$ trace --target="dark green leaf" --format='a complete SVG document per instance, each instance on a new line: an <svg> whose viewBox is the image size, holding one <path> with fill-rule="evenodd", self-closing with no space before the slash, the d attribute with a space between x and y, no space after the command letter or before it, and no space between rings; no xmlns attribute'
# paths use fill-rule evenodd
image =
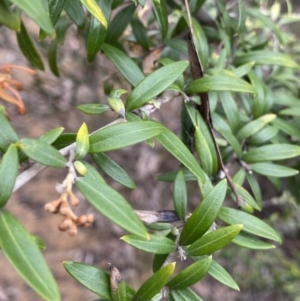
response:
<svg viewBox="0 0 300 301"><path fill-rule="evenodd" d="M143 239L135 235L127 235L120 238L122 239L122 240L134 247L142 250L148 252L155 254L167 254L172 252L176 249L176 245L175 244L172 240L166 237L158 235L149 235L150 239Z"/></svg>
<svg viewBox="0 0 300 301"><path fill-rule="evenodd" d="M246 248L258 250L265 250L275 248L275 246L269 243L267 243L257 239L257 238L242 231L231 241L235 244Z"/></svg>
<svg viewBox="0 0 300 301"><path fill-rule="evenodd" d="M167 131L160 135L156 137L156 138L161 145L167 150L185 166L198 178L200 179L203 184L205 180L205 173L200 167L196 159L195 158L182 142L174 133L168 130Z"/></svg>
<svg viewBox="0 0 300 301"><path fill-rule="evenodd" d="M51 144L57 149L61 149L75 142L76 140L76 134L74 133L64 133L66 134L62 134Z"/></svg>
<svg viewBox="0 0 300 301"><path fill-rule="evenodd" d="M20 29L20 22L21 24L20 16L19 14L12 11L7 1L0 0L0 23L1 23L9 28L14 29L12 30L19 31Z"/></svg>
<svg viewBox="0 0 300 301"><path fill-rule="evenodd" d="M235 290L239 291L239 288L237 284L228 272L219 264L216 261L212 260L208 274L214 278L218 281L227 286Z"/></svg>
<svg viewBox="0 0 300 301"><path fill-rule="evenodd" d="M107 44L102 44L102 48L105 53L109 58L116 66L123 75L134 87L138 85L144 78L144 76L142 72L132 59L125 53L122 51L112 46Z"/></svg>
<svg viewBox="0 0 300 301"><path fill-rule="evenodd" d="M118 124L102 129L95 133L90 136L90 153L106 152L107 151L114 150L122 148L139 143L140 142L156 136L166 131L166 128L162 125L156 122L150 121L138 121L136 122L131 122Z"/></svg>
<svg viewBox="0 0 300 301"><path fill-rule="evenodd" d="M148 238L148 234L143 224L139 219L127 201L117 192L107 185L91 179L89 178L77 178L76 183L77 187L81 192L94 207L100 212L119 226L130 232L139 236Z"/></svg>
<svg viewBox="0 0 300 301"><path fill-rule="evenodd" d="M212 257L211 256L195 262L183 270L167 283L167 286L171 289L180 289L188 287L194 284L200 280L208 271L210 267L210 265L212 261Z"/></svg>
<svg viewBox="0 0 300 301"><path fill-rule="evenodd" d="M63 45L65 38L67 30L68 30L70 18L66 15L62 15L64 16L60 17L56 24L55 28L56 32L56 39L59 45Z"/></svg>
<svg viewBox="0 0 300 301"><path fill-rule="evenodd" d="M157 294L165 285L169 280L169 279L173 272L175 267L175 262L174 262L165 266L155 273L147 280L142 285L137 292L133 300L134 301L142 301L149 300Z"/></svg>
<svg viewBox="0 0 300 301"><path fill-rule="evenodd" d="M10 144L18 141L19 139L15 131L9 122L3 114L3 113L0 112L0 129L1 127L0 136L0 150L3 152L5 152L10 145Z"/></svg>
<svg viewBox="0 0 300 301"><path fill-rule="evenodd" d="M188 256L198 256L210 254L222 248L228 244L241 230L243 227L242 223L233 225L218 229L207 234L203 236L190 245L191 246L186 247L186 251Z"/></svg>
<svg viewBox="0 0 300 301"><path fill-rule="evenodd" d="M168 30L168 23L169 25L168 19L168 15L166 3L166 0L152 0L152 6L154 10L160 28L162 39L163 40L166 38Z"/></svg>
<svg viewBox="0 0 300 301"><path fill-rule="evenodd" d="M279 160L291 158L296 157L300 155L300 147L298 146L287 144L277 144L273 145L267 145L251 149L243 155L242 159L249 163L256 162Z"/></svg>
<svg viewBox="0 0 300 301"><path fill-rule="evenodd" d="M89 136L88 129L86 123L83 123L79 129L77 134L76 141L76 147L75 158L78 160L84 158L87 154L89 150Z"/></svg>
<svg viewBox="0 0 300 301"><path fill-rule="evenodd" d="M151 42L147 35L147 31L140 19L136 17L134 17L133 19L132 17L131 24L133 33L136 39L137 44L139 44L143 49L144 50L148 51L150 46Z"/></svg>
<svg viewBox="0 0 300 301"><path fill-rule="evenodd" d="M50 20L49 15L41 1L19 0L11 0L9 1L15 4L31 18L47 33L51 35L55 34L54 33L54 29ZM22 32L22 27L21 30Z"/></svg>
<svg viewBox="0 0 300 301"><path fill-rule="evenodd" d="M259 163L256 163L249 165L249 168L255 172L266 176L278 177L280 178L293 176L299 173L299 171L295 169L285 166L268 162L263 162Z"/></svg>
<svg viewBox="0 0 300 301"><path fill-rule="evenodd" d="M86 114L92 115L96 115L101 114L110 110L111 110L109 106L104 104L82 104L77 106L77 109Z"/></svg>
<svg viewBox="0 0 300 301"><path fill-rule="evenodd" d="M101 48L102 45L105 40L107 33L107 28L102 24L93 16L91 16L91 17L88 30L87 39L87 57L89 61L93 61L96 55ZM111 6L110 0L96 0L98 5L102 10L106 20L110 20Z"/></svg>
<svg viewBox="0 0 300 301"><path fill-rule="evenodd" d="M49 66L53 74L57 76L58 77L60 76L57 64L57 50L58 44L57 39L50 44L48 52L48 60Z"/></svg>
<svg viewBox="0 0 300 301"><path fill-rule="evenodd" d="M231 76L206 76L208 77L203 77L195 80L190 83L186 88L186 93L195 93L193 94L213 91L234 91L239 92L256 93L255 89L251 85L245 81L239 78Z"/></svg>
<svg viewBox="0 0 300 301"><path fill-rule="evenodd" d="M181 75L188 66L188 62L184 61L179 61L162 67L155 71L149 75L144 79L133 89L126 102L125 106L128 111L131 111L142 106L165 90Z"/></svg>
<svg viewBox="0 0 300 301"><path fill-rule="evenodd" d="M205 234L215 220L224 200L226 192L227 187L227 183L225 179L217 184L205 197L202 201L197 207L192 214L185 225L181 233L180 240L181 245L188 245L192 243L198 239Z"/></svg>
<svg viewBox="0 0 300 301"><path fill-rule="evenodd" d="M182 171L179 171L174 182L174 190L173 197L175 210L177 215L181 220L185 221L186 216L187 196L187 192L185 180L184 176Z"/></svg>
<svg viewBox="0 0 300 301"><path fill-rule="evenodd" d="M92 155L93 159L98 166L108 175L115 180L125 186L132 189L136 188L136 185L126 172L126 171L121 168L118 164L109 157L106 155L102 153L96 153Z"/></svg>
<svg viewBox="0 0 300 301"><path fill-rule="evenodd" d="M34 45L22 21L21 24L21 28L20 32L17 33L17 39L19 47L23 54L34 67L40 70L44 70L44 65L41 58ZM30 1L25 1L28 2Z"/></svg>
<svg viewBox="0 0 300 301"><path fill-rule="evenodd" d="M0 245L5 256L18 272L30 286L33 289L45 300L50 301L59 301L60 299L59 292L55 281L37 245L30 234L26 231L20 222L11 214L5 210L0 210Z"/></svg>
<svg viewBox="0 0 300 301"><path fill-rule="evenodd" d="M171 295L174 300L175 301L203 301L196 293L189 288L183 288L185 289L171 290L170 291Z"/></svg>
<svg viewBox="0 0 300 301"><path fill-rule="evenodd" d="M66 166L66 160L54 147L50 145L45 142L35 139L22 138L20 141L17 145L27 156L35 161L44 165L49 166L60 168L62 168Z"/></svg>
<svg viewBox="0 0 300 301"><path fill-rule="evenodd" d="M174 182L179 171L175 171L167 173L158 176L157 179L158 180L168 182ZM181 169L183 170L180 170L183 174L185 181L196 181L197 179L197 178L191 171L186 169Z"/></svg>
<svg viewBox="0 0 300 301"><path fill-rule="evenodd" d="M64 7L64 9L67 14L79 28L83 29L85 24L85 14L82 6L80 2L80 0L65 0Z"/></svg>
<svg viewBox="0 0 300 301"><path fill-rule="evenodd" d="M18 167L19 163L18 158L18 154L16 146L12 144L9 147L3 156L2 159L0 167L0 208L5 206L12 193L17 175L18 171Z"/></svg>
<svg viewBox="0 0 300 301"><path fill-rule="evenodd" d="M222 207L218 213L218 217L225 222L229 224L243 224L243 231L262 237L279 242L281 242L281 240L277 233L267 224L263 221L256 217L242 211L231 208L226 207Z"/></svg>
<svg viewBox="0 0 300 301"><path fill-rule="evenodd" d="M55 25L57 22L60 16L63 9L65 0L48 0L49 13L50 19L53 25Z"/></svg>
<svg viewBox="0 0 300 301"><path fill-rule="evenodd" d="M237 28L237 32L238 34L242 33L245 29L245 22L247 17L247 13L245 8L244 1L242 0L238 0L239 12L238 24Z"/></svg>

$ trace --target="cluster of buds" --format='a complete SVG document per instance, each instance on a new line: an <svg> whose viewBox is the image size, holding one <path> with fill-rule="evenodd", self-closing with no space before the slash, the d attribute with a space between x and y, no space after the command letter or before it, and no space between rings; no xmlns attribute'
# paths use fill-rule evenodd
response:
<svg viewBox="0 0 300 301"><path fill-rule="evenodd" d="M54 214L59 213L64 216L63 220L60 223L58 227L60 231L66 231L71 236L76 235L78 231L77 227L83 227L81 226L87 227L91 226L94 220L93 214L86 214L78 216L74 213L70 206L69 201L74 208L79 205L79 200L72 191L72 186L74 182L74 173L69 173L63 183L57 186L57 189L61 194L60 198L56 200L50 202L45 205L45 210Z"/></svg>

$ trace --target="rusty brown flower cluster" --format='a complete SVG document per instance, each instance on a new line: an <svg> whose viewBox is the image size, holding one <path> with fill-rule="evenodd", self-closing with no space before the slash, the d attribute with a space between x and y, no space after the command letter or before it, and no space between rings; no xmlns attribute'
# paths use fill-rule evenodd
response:
<svg viewBox="0 0 300 301"><path fill-rule="evenodd" d="M54 214L59 213L64 216L63 220L59 224L58 229L61 231L66 231L71 236L75 236L78 232L78 227L83 227L81 226L87 227L91 226L94 220L93 214L86 214L78 216L75 214L70 206L70 204L75 207L79 205L79 200L76 196L72 191L73 181L74 183L74 177L73 173L69 173L64 182L60 185L61 195L58 199L50 202L45 205L45 210Z"/></svg>

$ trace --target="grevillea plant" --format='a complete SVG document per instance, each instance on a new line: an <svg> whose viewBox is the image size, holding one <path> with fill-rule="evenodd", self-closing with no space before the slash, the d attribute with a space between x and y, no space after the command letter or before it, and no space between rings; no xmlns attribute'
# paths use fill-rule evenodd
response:
<svg viewBox="0 0 300 301"><path fill-rule="evenodd" d="M65 180L56 187L61 197L45 204L45 210L62 215L58 229L74 236L80 226L90 226L95 218L90 214L77 216L72 209L80 203L73 191L78 189L94 209L129 233L121 238L124 244L154 254L152 266L153 275L138 288L132 288L121 275L121 271L111 262L110 271L78 262L66 261L62 263L69 274L88 289L100 296L101 300L124 301L144 301L165 299L170 301L202 300L190 287L207 274L233 289L239 290L238 284L214 258L214 253L230 243L240 246L265 252L281 241L280 235L254 213L264 208L259 175L267 178L279 189L284 178L294 198L299 198L300 112L299 89L299 45L293 35L287 31L286 24L299 21L288 1L285 13L277 2L269 9L262 3L238 1L168 0L112 0L0 0L0 23L16 32L19 47L34 69L44 70L44 63L35 44L26 29L25 14L40 26L39 40L49 40L48 63L54 75L59 76L60 65L57 61L57 49L63 44L69 27L74 23L85 36L87 59L92 62L97 55L105 55L114 65L127 82L124 88L111 90L104 103L78 105L80 112L94 115L114 111L117 120L90 134L84 122L77 133L64 134L62 128L55 128L37 139L19 138L8 118L4 107L11 103L18 107L20 114L25 114L25 106L18 92L23 86L10 75L13 65L2 66L0 76L0 97L4 102L0 112L0 243L1 251L27 283L45 300L54 301L61 300L56 282L41 252L43 242L28 232L13 214L5 208L13 191L25 184L35 175L48 166L65 169ZM138 211L117 191L108 185L96 166L111 178L125 186L133 189L137 186L124 170L105 153L134 145L144 141L154 148L158 143L177 159L180 167L158 176L156 180L173 183L173 210ZM172 102L176 98L182 101L180 138L167 126L151 119L151 113L157 110L164 111L164 103ZM196 181L201 197L194 211L188 212L189 201L186 181ZM146 75L140 68L145 56L154 53L156 58L154 70ZM186 268L174 271L177 261L186 261ZM29 168L18 173L19 165L30 161ZM228 171L234 163L238 167L234 174ZM137 49L133 58L131 48ZM86 161L90 156L94 165Z"/></svg>

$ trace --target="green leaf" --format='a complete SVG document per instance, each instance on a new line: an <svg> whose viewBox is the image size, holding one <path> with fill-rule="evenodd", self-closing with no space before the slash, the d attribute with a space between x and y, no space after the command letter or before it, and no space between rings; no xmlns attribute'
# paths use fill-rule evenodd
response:
<svg viewBox="0 0 300 301"><path fill-rule="evenodd" d="M278 130L276 127L267 125L261 130L255 134L250 137L249 141L251 144L258 145L263 144L270 141L271 139L277 135L278 131Z"/></svg>
<svg viewBox="0 0 300 301"><path fill-rule="evenodd" d="M47 33L51 35L55 34L54 33L54 29L49 17L49 15L41 1L21 0L9 0L17 6L23 11L31 18ZM22 27L21 30L22 32Z"/></svg>
<svg viewBox="0 0 300 301"><path fill-rule="evenodd" d="M247 13L245 8L244 1L242 0L238 0L239 14L237 30L237 33L240 34L245 31L245 22L247 17Z"/></svg>
<svg viewBox="0 0 300 301"><path fill-rule="evenodd" d="M115 44L126 28L130 22L134 12L136 8L134 4L129 4L119 11L115 16L109 25L108 30L107 36L106 40L108 44Z"/></svg>
<svg viewBox="0 0 300 301"><path fill-rule="evenodd" d="M239 185L235 183L235 187L238 194L245 202L255 209L259 211L261 210L260 206L258 205L250 194L246 189Z"/></svg>
<svg viewBox="0 0 300 301"><path fill-rule="evenodd" d="M241 230L244 226L241 224L237 224L225 227L208 233L197 240L189 246L185 248L188 256L198 256L210 254L222 248L228 244Z"/></svg>
<svg viewBox="0 0 300 301"><path fill-rule="evenodd" d="M197 178L190 170L186 169L181 169L183 170L175 171L171 172L160 175L156 178L158 180L168 182L174 182L178 174L178 172L182 172L184 177L185 181L196 181L197 179Z"/></svg>
<svg viewBox="0 0 300 301"><path fill-rule="evenodd" d="M198 239L205 234L215 220L224 200L226 192L227 187L227 183L225 179L217 184L205 197L197 207L192 214L185 225L181 233L180 240L180 245L188 245L192 243Z"/></svg>
<svg viewBox="0 0 300 301"><path fill-rule="evenodd" d="M59 18L57 22L55 27L56 33L56 39L59 45L63 45L65 39L66 33L70 24L69 25L70 19L67 15L63 15L63 16Z"/></svg>
<svg viewBox="0 0 300 301"><path fill-rule="evenodd" d="M44 65L41 58L34 45L22 21L21 24L21 28L20 32L17 32L17 39L19 47L23 54L28 60L32 65L34 67L40 70L44 70Z"/></svg>
<svg viewBox="0 0 300 301"><path fill-rule="evenodd" d="M275 248L275 246L269 243L267 243L257 239L257 238L242 231L232 240L232 244L233 243L242 247L243 247L256 250L265 250Z"/></svg>
<svg viewBox="0 0 300 301"><path fill-rule="evenodd" d="M60 76L57 64L57 53L58 41L56 40L50 44L48 52L48 62L50 69L54 75L55 75L58 77Z"/></svg>
<svg viewBox="0 0 300 301"><path fill-rule="evenodd" d="M76 141L76 147L75 158L78 160L84 158L87 154L89 150L89 136L88 129L86 123L83 123L79 129L77 134Z"/></svg>
<svg viewBox="0 0 300 301"><path fill-rule="evenodd" d="M165 39L164 41L164 45L165 44L173 50L177 51L182 54L187 55L188 55L187 44L183 40L177 39Z"/></svg>
<svg viewBox="0 0 300 301"><path fill-rule="evenodd" d="M243 224L243 231L262 237L279 242L281 242L281 240L277 233L267 224L263 221L256 217L242 211L231 208L226 207L222 207L218 214L218 218L229 224Z"/></svg>
<svg viewBox="0 0 300 301"><path fill-rule="evenodd" d="M31 235L32 240L35 242L39 249L40 250L42 251L46 249L46 246L44 242L40 237L33 235Z"/></svg>
<svg viewBox="0 0 300 301"><path fill-rule="evenodd" d="M279 160L291 158L296 157L300 155L300 147L298 146L287 144L276 144L272 145L267 145L251 149L243 155L242 159L249 163L256 162Z"/></svg>
<svg viewBox="0 0 300 301"><path fill-rule="evenodd" d="M153 8L157 19L163 41L166 38L168 30L168 23L169 25L168 18L168 14L167 9L166 0L152 0L152 6Z"/></svg>
<svg viewBox="0 0 300 301"><path fill-rule="evenodd" d="M94 162L108 175L116 181L127 187L132 189L136 188L136 185L126 172L126 171L121 168L118 164L109 157L106 155L102 153L96 153L92 155Z"/></svg>
<svg viewBox="0 0 300 301"><path fill-rule="evenodd" d="M37 245L30 234L26 231L22 225L12 214L5 210L0 210L0 244L2 248L2 251L6 257L16 270L19 273L32 289L36 291L44 300L51 301L59 301L60 299L59 292L55 281Z"/></svg>
<svg viewBox="0 0 300 301"><path fill-rule="evenodd" d="M62 168L66 166L66 160L54 147L50 145L45 142L35 139L22 138L20 141L17 145L27 156L35 161L44 165L49 166L60 168Z"/></svg>
<svg viewBox="0 0 300 301"><path fill-rule="evenodd" d="M96 115L101 114L110 110L111 110L109 106L104 104L81 104L83 105L78 105L76 108L82 112L86 114L92 115Z"/></svg>
<svg viewBox="0 0 300 301"><path fill-rule="evenodd" d="M54 26L56 24L60 16L63 9L65 0L48 0L49 15L50 17L51 22Z"/></svg>
<svg viewBox="0 0 300 301"><path fill-rule="evenodd" d="M249 62L251 63L247 63L236 68L232 70L232 71L236 77L242 78L243 77L249 73L252 69L254 65L254 62ZM238 0L241 1L243 0Z"/></svg>
<svg viewBox="0 0 300 301"><path fill-rule="evenodd" d="M174 133L169 130L167 130L167 131L160 135L156 137L156 138L161 145L167 150L177 159L193 173L196 177L200 179L203 184L205 180L205 174L203 170L202 170L194 156L191 153L183 143Z"/></svg>
<svg viewBox="0 0 300 301"><path fill-rule="evenodd" d="M291 108L287 108L280 111L279 112L278 114L283 115L296 116L300 116L300 108L293 107Z"/></svg>
<svg viewBox="0 0 300 301"><path fill-rule="evenodd" d="M255 163L248 166L253 171L259 174L267 176L283 178L284 177L288 177L293 176L299 173L299 171L295 169L285 166L268 162L263 162L259 163Z"/></svg>
<svg viewBox="0 0 300 301"><path fill-rule="evenodd" d="M0 167L0 208L5 206L7 202L10 197L14 187L15 182L18 172L18 167L19 163L18 158L18 154L16 146L12 144L9 147L3 156L2 159Z"/></svg>
<svg viewBox="0 0 300 301"><path fill-rule="evenodd" d="M234 91L239 92L256 93L255 89L251 85L245 81L239 78L231 76L220 76L215 75L211 76L208 76L197 79L188 84L186 88L186 93L194 93L192 94L214 91Z"/></svg>
<svg viewBox="0 0 300 301"><path fill-rule="evenodd" d="M166 128L162 125L156 122L150 121L139 121L135 122L131 122L118 124L102 129L95 133L90 136L90 153L104 152L118 149L133 145L158 135L165 132Z"/></svg>
<svg viewBox="0 0 300 301"><path fill-rule="evenodd" d="M181 220L185 221L186 216L187 198L187 190L184 176L182 171L179 171L175 179L174 184L174 190L173 197L175 210L177 215Z"/></svg>
<svg viewBox="0 0 300 301"><path fill-rule="evenodd" d="M11 29L18 31L20 30L20 25L21 23L20 16L19 14L12 11L7 1L5 0L6 1L1 0L0 3L0 23L1 23Z"/></svg>
<svg viewBox="0 0 300 301"><path fill-rule="evenodd" d="M83 29L85 25L85 14L82 6L80 2L80 0L65 0L64 7L64 9L67 14L80 29Z"/></svg>
<svg viewBox="0 0 300 301"><path fill-rule="evenodd" d="M192 301L190 300L197 301L203 301L196 293L189 288L183 288L185 289L171 290L170 291L171 295L174 300L175 301Z"/></svg>
<svg viewBox="0 0 300 301"><path fill-rule="evenodd" d="M208 271L210 267L210 265L212 261L212 257L210 256L208 257L203 259L195 262L183 270L167 283L167 286L171 289L180 289L188 287L194 284L200 280L202 278L203 278Z"/></svg>
<svg viewBox="0 0 300 301"><path fill-rule="evenodd" d="M139 289L134 297L133 301L142 301L149 300L157 294L165 285L169 280L169 279L173 272L175 267L175 262L168 264L155 273L148 279L142 285Z"/></svg>
<svg viewBox="0 0 300 301"><path fill-rule="evenodd" d="M64 133L66 134L62 134L51 144L57 149L61 149L75 142L76 140L76 134L74 133Z"/></svg>
<svg viewBox="0 0 300 301"><path fill-rule="evenodd" d="M63 261L64 267L71 276L76 280L83 285L88 289L98 295L108 300L112 300L110 292L110 274L105 271L89 265L77 262L71 261Z"/></svg>
<svg viewBox="0 0 300 301"><path fill-rule="evenodd" d="M120 238L130 245L134 247L150 253L157 254L167 254L173 252L176 248L175 242L168 238L163 236L157 235L149 235L150 239L145 239L138 237L140 236L132 235L126 235Z"/></svg>
<svg viewBox="0 0 300 301"><path fill-rule="evenodd" d="M266 114L252 121L251 121L244 126L237 132L236 136L238 140L243 140L247 138L261 130L265 125L272 121L276 118L276 115L274 114Z"/></svg>
<svg viewBox="0 0 300 301"><path fill-rule="evenodd" d="M153 72L144 79L133 89L126 102L125 106L128 111L131 111L142 106L168 88L184 71L188 65L188 61L178 61L180 62L175 62L162 67Z"/></svg>
<svg viewBox="0 0 300 301"><path fill-rule="evenodd" d="M228 142L232 147L239 159L240 158L242 157L242 148L239 142L236 138L232 133L232 132L219 127L216 127L216 129Z"/></svg>
<svg viewBox="0 0 300 301"><path fill-rule="evenodd" d="M3 152L5 152L9 146L13 143L17 142L19 139L14 129L4 115L0 111L0 129L1 127L0 136L0 150Z"/></svg>
<svg viewBox="0 0 300 301"><path fill-rule="evenodd" d="M148 234L143 224L139 219L127 201L117 192L107 185L91 179L89 179L85 178L77 178L76 183L77 187L90 203L100 212L116 224L122 228L128 231L141 237L148 238Z"/></svg>
<svg viewBox="0 0 300 301"><path fill-rule="evenodd" d="M136 86L144 79L144 75L140 69L136 64L127 54L120 50L112 46L107 44L103 44L102 49L109 58L116 66L122 74L128 81L131 85Z"/></svg>
<svg viewBox="0 0 300 301"><path fill-rule="evenodd" d="M284 132L291 136L296 138L299 142L300 140L300 130L295 126L280 118L276 118L276 119L272 121L272 124L279 130Z"/></svg>
<svg viewBox="0 0 300 301"><path fill-rule="evenodd" d="M212 260L208 274L221 283L233 289L238 291L240 290L237 284L231 276L220 264L213 260Z"/></svg>
<svg viewBox="0 0 300 301"><path fill-rule="evenodd" d="M44 134L37 138L40 140L49 144L51 144L55 141L56 141L59 136L60 136L64 129L63 127L60 127L53 129Z"/></svg>
<svg viewBox="0 0 300 301"><path fill-rule="evenodd" d="M257 65L273 65L282 66L290 68L295 68L299 69L299 65L292 58L292 57L286 54L265 50L260 50L258 51L253 51L239 56L237 55L235 60L234 63L238 65L242 65L248 63L253 62Z"/></svg>
<svg viewBox="0 0 300 301"><path fill-rule="evenodd" d="M85 161L81 161L84 165L87 170L86 174L84 176L85 178L90 179L93 181L103 183L105 184L106 183L104 179L94 166Z"/></svg>
<svg viewBox="0 0 300 301"><path fill-rule="evenodd" d="M251 173L251 174L247 172L246 177L251 189L255 199L258 204L261 209L262 207L262 199L261 188L257 179L253 173Z"/></svg>
<svg viewBox="0 0 300 301"><path fill-rule="evenodd" d="M139 45L144 49L142 50L148 51L151 44L151 41L148 36L147 31L145 27L139 18L135 17L133 19L132 17L131 24L132 30L136 40L137 44Z"/></svg>
<svg viewBox="0 0 300 301"><path fill-rule="evenodd" d="M101 8L95 0L80 0L81 2L92 15L106 28L107 28L108 24L105 16Z"/></svg>

